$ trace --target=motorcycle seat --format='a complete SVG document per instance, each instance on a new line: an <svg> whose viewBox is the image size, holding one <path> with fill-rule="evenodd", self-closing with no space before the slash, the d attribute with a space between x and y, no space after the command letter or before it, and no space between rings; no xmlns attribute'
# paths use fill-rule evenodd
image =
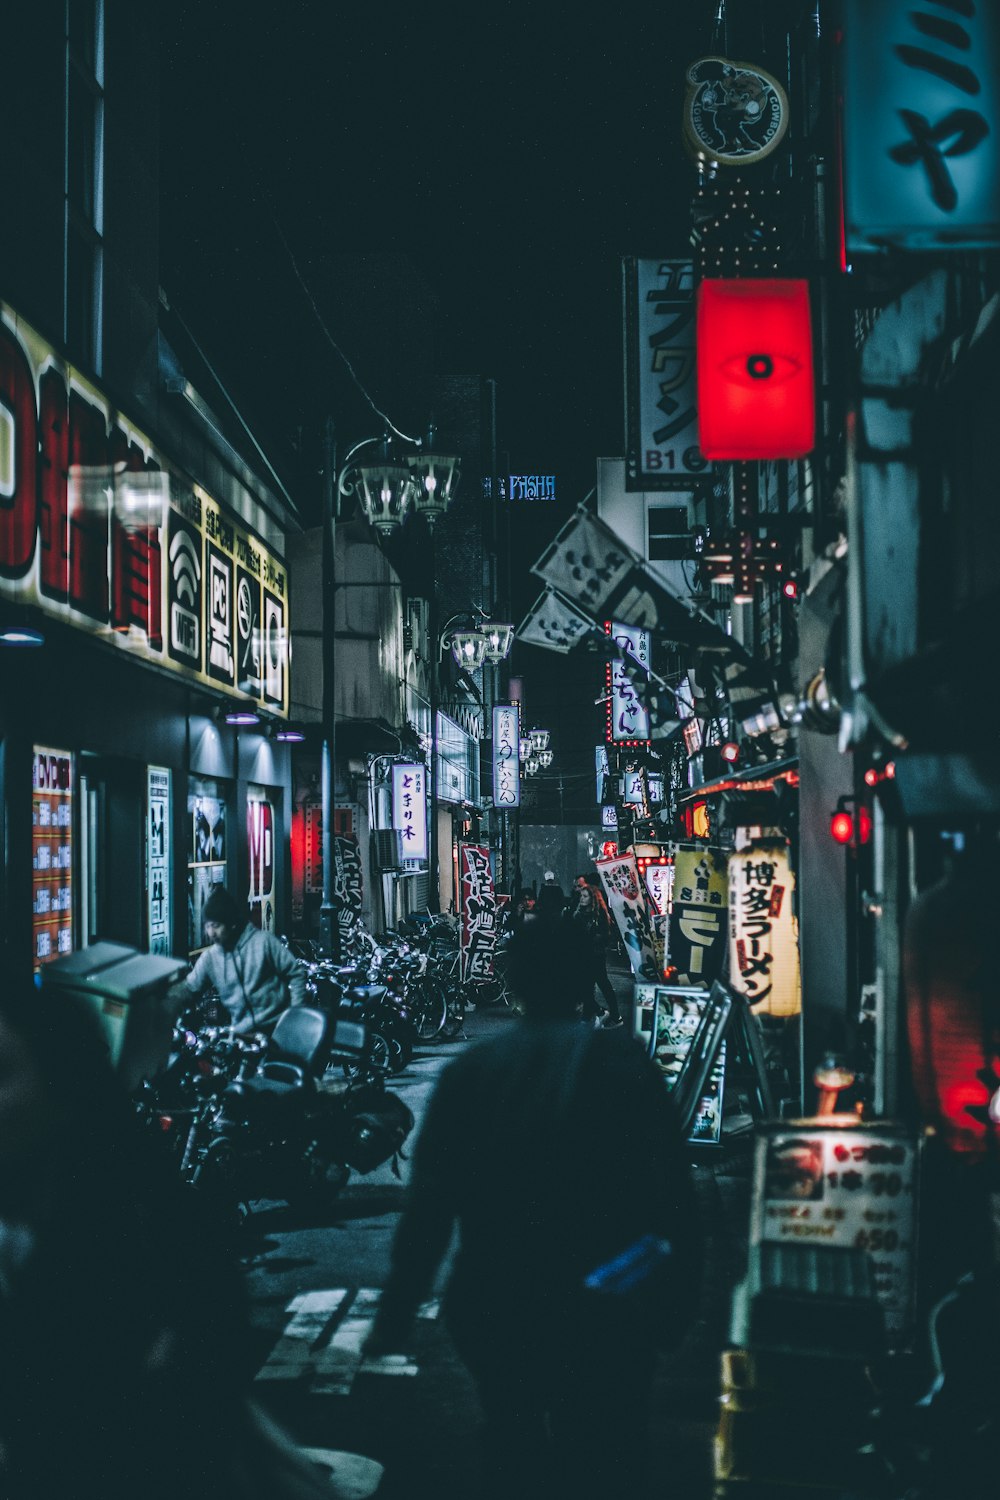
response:
<svg viewBox="0 0 1000 1500"><path fill-rule="evenodd" d="M225 1113L231 1119L255 1125L279 1123L286 1113L294 1113L301 1109L304 1094L313 1087L311 1076L302 1068L292 1064L280 1062L269 1062L252 1078L231 1084L226 1090L224 1096Z"/></svg>
<svg viewBox="0 0 1000 1500"><path fill-rule="evenodd" d="M366 1005L377 1003L386 997L387 992L387 986L376 984L359 984L350 986L344 997L345 1001L355 1004Z"/></svg>

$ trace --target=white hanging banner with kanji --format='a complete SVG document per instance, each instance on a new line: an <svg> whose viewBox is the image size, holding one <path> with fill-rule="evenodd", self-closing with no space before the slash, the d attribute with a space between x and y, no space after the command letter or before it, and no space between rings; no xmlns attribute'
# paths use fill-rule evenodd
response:
<svg viewBox="0 0 1000 1500"><path fill-rule="evenodd" d="M729 858L730 987L745 997L752 1011L779 1016L791 1016L801 1012L801 991L797 920L793 912L794 875L791 868L787 846L771 843L754 843Z"/></svg>

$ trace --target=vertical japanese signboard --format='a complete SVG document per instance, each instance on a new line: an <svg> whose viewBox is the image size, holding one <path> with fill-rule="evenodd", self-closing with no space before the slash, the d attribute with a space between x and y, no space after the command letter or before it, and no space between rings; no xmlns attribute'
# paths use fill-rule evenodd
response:
<svg viewBox="0 0 1000 1500"><path fill-rule="evenodd" d="M601 878L610 908L625 946L634 977L648 982L662 978L662 955L657 952L657 945L635 857L632 853L595 861L596 867Z"/></svg>
<svg viewBox="0 0 1000 1500"><path fill-rule="evenodd" d="M496 705L493 710L493 805L500 809L514 808L520 806L519 718L517 705Z"/></svg>
<svg viewBox="0 0 1000 1500"><path fill-rule="evenodd" d="M756 1142L750 1233L751 1244L812 1244L865 1251L870 1254L876 1294L883 1308L890 1341L898 1346L912 1328L914 1310L919 1144L902 1126L885 1121L859 1127L841 1120L827 1125L815 1119L779 1125L764 1125Z"/></svg>
<svg viewBox="0 0 1000 1500"><path fill-rule="evenodd" d="M426 860L428 855L427 824L426 769L422 763L395 763L392 769L392 785L393 827L401 831L403 860Z"/></svg>
<svg viewBox="0 0 1000 1500"><path fill-rule="evenodd" d="M610 773L609 759L606 745L595 746L596 799L599 805L604 802L605 779Z"/></svg>
<svg viewBox="0 0 1000 1500"><path fill-rule="evenodd" d="M671 964L677 971L677 984L705 987L720 976L727 938L727 857L723 851L704 846L677 845L675 856L675 870L668 943Z"/></svg>
<svg viewBox="0 0 1000 1500"><path fill-rule="evenodd" d="M645 885L654 911L661 916L668 916L674 881L674 864L651 863L645 868L644 875Z"/></svg>
<svg viewBox="0 0 1000 1500"><path fill-rule="evenodd" d="M690 489L692 478L708 476L708 465L699 447L695 385L695 315L693 266L690 260L628 259L624 263L626 375L626 488L631 491Z"/></svg>
<svg viewBox="0 0 1000 1500"><path fill-rule="evenodd" d="M729 857L730 986L744 996L753 1011L780 1016L796 1015L801 1009L801 993L797 922L793 912L794 877L785 845L755 844Z"/></svg>
<svg viewBox="0 0 1000 1500"><path fill-rule="evenodd" d="M466 981L479 981L491 978L497 930L497 900L489 860L489 847L463 843L460 847L460 896L461 908L460 953L462 978Z"/></svg>
<svg viewBox="0 0 1000 1500"><path fill-rule="evenodd" d="M251 920L265 932L273 932L275 928L276 904L275 881L276 852L275 843L275 808L269 797L267 788L251 783L248 788L247 822L249 879L248 904Z"/></svg>
<svg viewBox="0 0 1000 1500"><path fill-rule="evenodd" d="M625 664L625 657L630 658L648 679L650 664L650 639L648 631L619 622L608 622L604 627L621 653L609 662L606 669L608 701L606 738L611 743L648 743L650 739L650 723L648 710L643 704Z"/></svg>
<svg viewBox="0 0 1000 1500"><path fill-rule="evenodd" d="M147 892L147 940L149 953L169 956L171 949L170 921L171 913L170 897L171 885L170 869L171 775L169 768L149 766L147 773L146 878Z"/></svg>
<svg viewBox="0 0 1000 1500"><path fill-rule="evenodd" d="M994 0L846 0L843 23L846 242L849 253L893 247L917 251L994 249L1000 239L1000 75L997 67L1000 15Z"/></svg>
<svg viewBox="0 0 1000 1500"><path fill-rule="evenodd" d="M32 822L32 931L33 965L36 972L45 963L69 953L73 947L72 829L73 811L73 756L68 752L35 745L33 753Z"/></svg>

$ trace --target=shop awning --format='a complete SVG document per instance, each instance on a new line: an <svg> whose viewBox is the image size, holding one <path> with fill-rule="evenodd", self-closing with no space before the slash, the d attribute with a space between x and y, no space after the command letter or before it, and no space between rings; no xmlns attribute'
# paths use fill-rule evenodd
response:
<svg viewBox="0 0 1000 1500"><path fill-rule="evenodd" d="M728 791L757 792L772 792L780 781L794 787L798 785L798 757L790 757L785 759L747 768L718 777L699 786L690 788L678 795L678 803L684 803L720 795Z"/></svg>

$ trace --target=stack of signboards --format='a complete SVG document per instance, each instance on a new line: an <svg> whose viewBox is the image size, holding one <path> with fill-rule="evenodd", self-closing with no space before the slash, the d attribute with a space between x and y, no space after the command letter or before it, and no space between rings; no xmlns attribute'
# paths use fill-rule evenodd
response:
<svg viewBox="0 0 1000 1500"><path fill-rule="evenodd" d="M757 1019L741 997L716 980L710 989L641 983L635 987L634 1029L663 1075L676 1105L682 1131L692 1147L718 1149L751 1131L755 1123L774 1115L774 1106ZM727 1079L741 1084L736 1108L727 1107Z"/></svg>
<svg viewBox="0 0 1000 1500"><path fill-rule="evenodd" d="M747 1277L735 1294L730 1345L722 1354L721 1408L714 1448L715 1500L790 1500L874 1493L872 1413L878 1399L872 1372L889 1368L884 1357L903 1353L912 1343L915 1314L915 1257L920 1143L906 1127L888 1121L868 1122L848 1115L767 1122L756 1138Z"/></svg>

